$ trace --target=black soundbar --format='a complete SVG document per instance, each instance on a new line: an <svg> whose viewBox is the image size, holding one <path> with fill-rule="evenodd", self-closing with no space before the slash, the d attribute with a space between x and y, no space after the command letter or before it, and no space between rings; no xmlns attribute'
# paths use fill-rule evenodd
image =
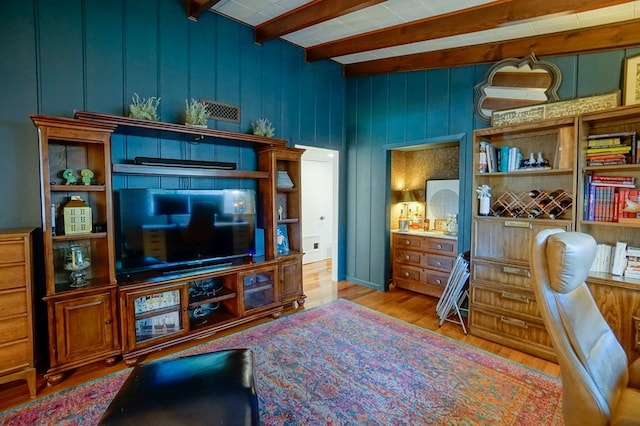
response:
<svg viewBox="0 0 640 426"><path fill-rule="evenodd" d="M163 158L139 157L135 157L134 164L139 165L184 167L217 169L228 170L236 170L236 163L228 162L193 160L167 159Z"/></svg>

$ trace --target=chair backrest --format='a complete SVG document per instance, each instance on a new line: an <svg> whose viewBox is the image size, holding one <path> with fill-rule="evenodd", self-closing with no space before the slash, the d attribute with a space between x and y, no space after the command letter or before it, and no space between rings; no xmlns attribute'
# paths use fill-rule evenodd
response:
<svg viewBox="0 0 640 426"><path fill-rule="evenodd" d="M532 281L539 310L558 356L563 386L563 414L566 425L605 425L609 423L612 411L617 404L623 388L628 385L628 368L626 355L613 332L601 314L585 282L594 259L597 244L591 235L577 232L565 232L560 229L549 229L541 231L531 242L530 258Z"/></svg>

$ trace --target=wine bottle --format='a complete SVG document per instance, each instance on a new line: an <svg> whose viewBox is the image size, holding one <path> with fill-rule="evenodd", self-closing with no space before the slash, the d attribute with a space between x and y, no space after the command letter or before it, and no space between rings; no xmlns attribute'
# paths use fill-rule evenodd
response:
<svg viewBox="0 0 640 426"><path fill-rule="evenodd" d="M549 194L549 198L552 199L558 198L560 196L564 193L564 191L560 189L557 189L555 190Z"/></svg>
<svg viewBox="0 0 640 426"><path fill-rule="evenodd" d="M542 192L538 190L533 190L529 191L529 196L532 198L536 198Z"/></svg>
<svg viewBox="0 0 640 426"><path fill-rule="evenodd" d="M542 213L542 211L534 208L529 212L528 217L530 219L534 219L539 217Z"/></svg>
<svg viewBox="0 0 640 426"><path fill-rule="evenodd" d="M505 211L506 210L504 206L499 206L495 208L493 212L493 216L498 217L502 215Z"/></svg>
<svg viewBox="0 0 640 426"><path fill-rule="evenodd" d="M560 206L564 209L565 209L571 206L572 202L572 200L567 198L568 199L565 199L560 202Z"/></svg>
<svg viewBox="0 0 640 426"><path fill-rule="evenodd" d="M554 207L548 214L551 219L554 219L558 217L563 211L563 209L559 207Z"/></svg>

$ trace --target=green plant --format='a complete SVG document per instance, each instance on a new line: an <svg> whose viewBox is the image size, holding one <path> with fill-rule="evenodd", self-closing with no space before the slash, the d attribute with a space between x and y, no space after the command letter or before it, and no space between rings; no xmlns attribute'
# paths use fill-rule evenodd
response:
<svg viewBox="0 0 640 426"><path fill-rule="evenodd" d="M260 118L255 123L251 123L253 130L253 134L255 135L267 137L273 137L275 133L275 129L269 121L269 120Z"/></svg>
<svg viewBox="0 0 640 426"><path fill-rule="evenodd" d="M129 117L145 120L158 121L159 117L158 118L157 109L160 102L160 98L152 97L146 99L144 98L140 98L135 92L130 105L130 110Z"/></svg>
<svg viewBox="0 0 640 426"><path fill-rule="evenodd" d="M205 104L197 100L192 98L191 101L185 100L186 107L185 112L185 124L192 125L196 125L203 126L207 125L207 121L208 115Z"/></svg>

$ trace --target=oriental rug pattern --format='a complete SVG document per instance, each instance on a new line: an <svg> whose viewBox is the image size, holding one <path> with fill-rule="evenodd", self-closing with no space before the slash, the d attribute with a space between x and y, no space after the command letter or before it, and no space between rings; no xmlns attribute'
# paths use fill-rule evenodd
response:
<svg viewBox="0 0 640 426"><path fill-rule="evenodd" d="M267 425L361 425L562 425L560 380L534 370L344 300L338 300L329 304L297 313L184 351L179 356L229 348L249 347L253 349L256 363L255 370L262 422ZM62 425L95 424L129 373L128 370L50 396L0 414L0 423L5 425L48 424Z"/></svg>

